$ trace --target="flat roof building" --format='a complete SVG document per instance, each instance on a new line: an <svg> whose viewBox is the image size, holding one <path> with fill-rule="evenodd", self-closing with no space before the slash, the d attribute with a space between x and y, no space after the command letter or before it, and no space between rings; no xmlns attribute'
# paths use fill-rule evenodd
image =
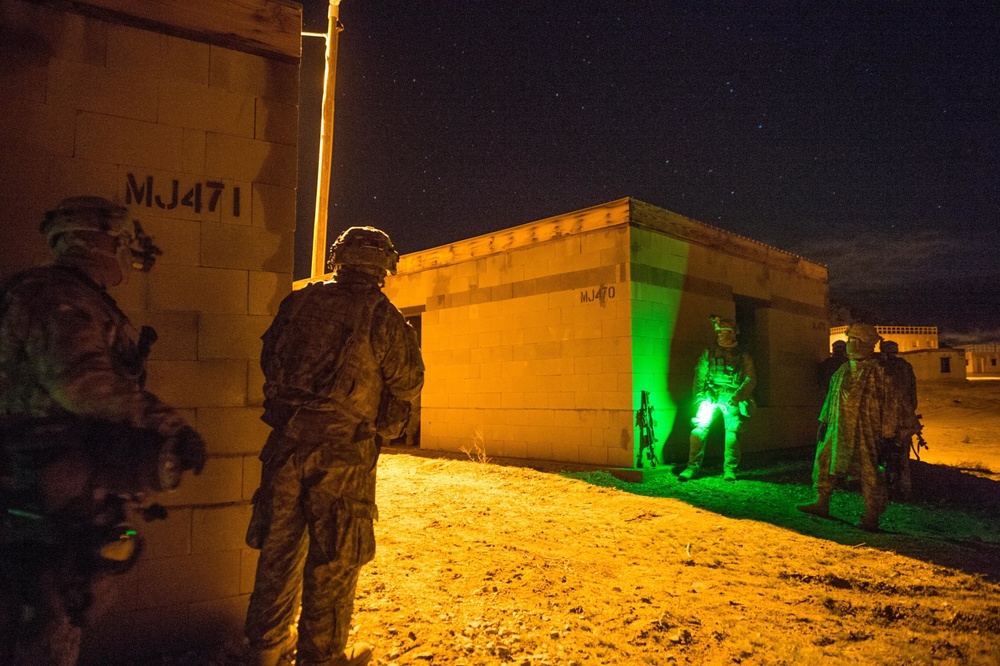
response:
<svg viewBox="0 0 1000 666"><path fill-rule="evenodd" d="M1000 343L981 343L964 346L966 370L969 377L995 377L1000 376L1000 366L997 361L1000 357Z"/></svg>
<svg viewBox="0 0 1000 666"><path fill-rule="evenodd" d="M710 314L734 318L741 329L740 341L751 350L759 373L756 398L760 410L751 421L745 451L809 445L813 440L821 395L815 380L817 363L827 355L827 269L789 253L630 198L626 198L401 257L398 274L387 281L386 292L394 303L419 325L427 373L421 404L421 448L447 451L482 450L490 456L559 461L625 468L638 466L636 417L641 391L649 391L657 422L655 451L658 462L686 460L690 427L693 374L699 355L714 339Z"/></svg>

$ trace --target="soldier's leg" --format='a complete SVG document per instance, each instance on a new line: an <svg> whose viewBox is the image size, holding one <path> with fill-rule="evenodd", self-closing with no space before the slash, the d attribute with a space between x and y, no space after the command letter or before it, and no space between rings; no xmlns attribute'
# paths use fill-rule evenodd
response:
<svg viewBox="0 0 1000 666"><path fill-rule="evenodd" d="M877 445L873 437L862 436L855 454L859 456L861 485L861 491L865 507L865 512L860 521L859 527L867 531L878 531L880 518L885 509L888 502L888 495L884 472L879 467Z"/></svg>
<svg viewBox="0 0 1000 666"><path fill-rule="evenodd" d="M901 499L908 500L912 495L912 485L910 467L910 443L907 437L907 441L904 441L904 448L901 453L899 485L899 494Z"/></svg>
<svg viewBox="0 0 1000 666"><path fill-rule="evenodd" d="M58 571L54 568L40 570L37 581L39 595L32 610L37 614L33 627L21 623L14 659L9 662L15 666L74 666L77 662L82 634L82 630L71 621L62 592L63 582Z"/></svg>
<svg viewBox="0 0 1000 666"><path fill-rule="evenodd" d="M309 666L330 663L346 651L357 583L361 567L342 560L325 561L325 555L320 551L307 559L303 596L303 607L299 625L300 633L297 666Z"/></svg>
<svg viewBox="0 0 1000 666"><path fill-rule="evenodd" d="M309 666L335 663L346 652L356 587L361 567L374 557L375 547L373 524L375 516L375 442L366 440L355 444L361 449L362 465L335 464L325 468L319 466L319 457L310 458L305 472L309 490L307 497L307 510L309 514L310 546L306 561L297 660L298 666ZM370 654L370 647L358 643L353 651L359 655L355 661L344 659L343 663L366 663L365 653Z"/></svg>
<svg viewBox="0 0 1000 666"><path fill-rule="evenodd" d="M707 400L701 402L695 415L692 419L692 430L690 436L688 463L684 471L680 474L679 479L685 481L693 478L700 468L704 458L707 434L713 418L716 407L713 402Z"/></svg>
<svg viewBox="0 0 1000 666"><path fill-rule="evenodd" d="M306 520L301 508L300 499L301 488L298 468L293 454L275 471L272 521L262 545L256 571L254 588L249 605L245 628L252 650L274 652L277 658L294 648L294 621L300 605L304 564L308 547ZM266 655L260 663L266 663L270 656Z"/></svg>
<svg viewBox="0 0 1000 666"><path fill-rule="evenodd" d="M723 411L725 426L724 477L725 481L735 481L737 469L741 459L741 451L739 434L743 427L743 421L736 406L729 406Z"/></svg>
<svg viewBox="0 0 1000 666"><path fill-rule="evenodd" d="M825 518L829 517L829 504L835 484L835 478L830 472L832 452L832 440L828 436L818 443L813 472L813 478L816 500L812 503L795 507L800 511Z"/></svg>

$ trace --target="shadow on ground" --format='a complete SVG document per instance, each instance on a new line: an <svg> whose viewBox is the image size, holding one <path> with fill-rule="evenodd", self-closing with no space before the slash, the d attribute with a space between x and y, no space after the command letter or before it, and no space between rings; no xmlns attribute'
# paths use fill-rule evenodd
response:
<svg viewBox="0 0 1000 666"><path fill-rule="evenodd" d="M562 472L569 476L639 495L676 498L697 507L732 518L765 522L810 536L848 545L862 544L972 574L980 574L994 581L1000 580L1000 483L997 476L971 470L912 461L913 496L907 501L892 501L882 519L882 531L874 535L854 526L865 509L859 491L851 488L837 491L831 503L832 520L825 520L798 512L794 506L813 500L811 476L813 454L808 450L794 450L777 457L772 454L748 460L738 482L726 483L721 480L721 470L706 467L705 476L686 483L679 482L675 471L668 467L657 471L640 483L626 483L605 472Z"/></svg>

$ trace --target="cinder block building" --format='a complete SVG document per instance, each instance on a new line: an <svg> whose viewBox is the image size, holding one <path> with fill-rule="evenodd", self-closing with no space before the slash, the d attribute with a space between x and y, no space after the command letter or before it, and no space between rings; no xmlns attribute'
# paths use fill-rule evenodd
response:
<svg viewBox="0 0 1000 666"><path fill-rule="evenodd" d="M966 354L964 349L941 348L901 352L900 357L910 363L913 368L915 377L919 381L965 381L967 377Z"/></svg>
<svg viewBox="0 0 1000 666"><path fill-rule="evenodd" d="M168 506L168 520L138 525L147 545L137 566L127 576L107 579L84 644L84 664L134 663L133 656L236 635L241 628L257 555L243 545L250 497L259 480L258 453L268 431L260 421L259 338L292 285L301 6L281 0L255 0L240 3L190 2L132 2L124 0L45 1L7 0L0 4L0 181L0 278L49 258L37 228L44 212L69 195L98 195L124 202L165 251L151 274L135 274L112 294L135 324L152 324L161 336L151 353L148 388L173 404L204 434L211 456L201 477L187 479L178 491L155 499Z"/></svg>
<svg viewBox="0 0 1000 666"><path fill-rule="evenodd" d="M1000 375L1000 365L997 364L1000 357L1000 343L979 343L965 346L965 364L968 376L973 377L987 377Z"/></svg>
<svg viewBox="0 0 1000 666"><path fill-rule="evenodd" d="M649 391L657 423L656 456L660 462L686 460L691 412L691 390L696 360L715 337L708 316L716 314L735 318L741 329L740 339L751 348L759 374L756 395L759 410L747 436L747 451L806 445L812 441L821 394L815 380L817 363L827 354L827 270L797 256L628 198L405 256L385 289L393 302L420 325L427 375L422 397L421 448L451 451L483 449L488 455L627 468L636 466L639 449L635 422L641 391Z"/></svg>

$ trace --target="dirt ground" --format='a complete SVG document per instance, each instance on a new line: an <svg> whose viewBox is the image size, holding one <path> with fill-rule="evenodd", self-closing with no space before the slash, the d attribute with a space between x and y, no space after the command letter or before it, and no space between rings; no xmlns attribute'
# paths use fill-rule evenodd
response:
<svg viewBox="0 0 1000 666"><path fill-rule="evenodd" d="M670 470L640 484L626 484L603 472L554 473L475 460L435 459L400 450L380 459L376 560L364 569L356 602L353 635L375 646L374 664L561 664L1000 664L1000 386L1000 382L971 382L957 387L921 386L921 410L930 447L914 465L914 498L888 507L880 534L865 533L853 526L863 509L857 491L836 493L832 508L837 520L823 520L797 512L793 506L810 498L810 451L750 462L739 482L727 485L716 475L681 485ZM161 664L240 664L237 645L207 653L162 657Z"/></svg>

